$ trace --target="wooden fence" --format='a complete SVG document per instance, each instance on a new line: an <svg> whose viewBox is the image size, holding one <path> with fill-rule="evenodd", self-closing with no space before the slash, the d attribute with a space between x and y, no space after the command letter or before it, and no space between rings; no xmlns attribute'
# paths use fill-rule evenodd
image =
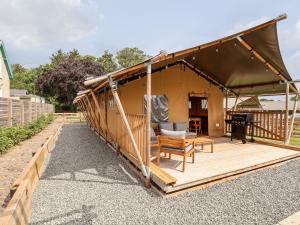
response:
<svg viewBox="0 0 300 225"><path fill-rule="evenodd" d="M231 119L232 115L232 114L239 113L250 113L254 114L254 121L255 121L259 122L254 125L254 136L259 137L272 139L277 140L284 140L284 130L285 116L285 112L283 111L265 111L255 112L251 111L251 112L243 110L244 111L227 111L226 115L226 119ZM225 125L226 133L229 133L231 128L229 124ZM251 131L248 128L248 134L249 136Z"/></svg>
<svg viewBox="0 0 300 225"><path fill-rule="evenodd" d="M25 124L37 119L38 118L43 114L52 113L54 112L54 105L45 103L39 103L28 101L20 100L9 98L4 98L0 97L0 127L8 127L12 126Z"/></svg>

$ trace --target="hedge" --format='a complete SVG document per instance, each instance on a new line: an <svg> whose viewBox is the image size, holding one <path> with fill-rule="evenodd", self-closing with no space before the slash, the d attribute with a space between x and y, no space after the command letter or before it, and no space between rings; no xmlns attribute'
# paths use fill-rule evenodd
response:
<svg viewBox="0 0 300 225"><path fill-rule="evenodd" d="M8 149L14 146L20 142L25 140L40 132L41 131L49 124L54 120L54 116L53 114L49 114L47 115L43 115L38 119L26 125L21 125L13 127L1 127L0 130L0 152L1 154L7 152Z"/></svg>

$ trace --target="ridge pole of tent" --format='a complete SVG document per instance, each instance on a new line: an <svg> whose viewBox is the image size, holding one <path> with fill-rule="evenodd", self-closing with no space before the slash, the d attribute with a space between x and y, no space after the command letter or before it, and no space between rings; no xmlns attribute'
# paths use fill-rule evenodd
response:
<svg viewBox="0 0 300 225"><path fill-rule="evenodd" d="M289 84L290 83L286 82L286 88L285 105L285 116L284 131L285 131L284 136L284 143L287 144L288 144L288 134L289 136L288 129L288 124L289 118L288 120L289 114Z"/></svg>
<svg viewBox="0 0 300 225"><path fill-rule="evenodd" d="M295 100L293 109L293 113L292 115L290 127L287 140L287 144L291 143L290 142L290 139L292 135L294 126L294 122L297 109L298 105L299 94L298 92L295 96Z"/></svg>
<svg viewBox="0 0 300 225"><path fill-rule="evenodd" d="M123 123L126 129L132 145L136 155L138 161L140 165L140 168L144 176L147 177L148 175L147 171L140 154L138 148L137 144L135 140L131 129L124 110L120 100L119 96L117 92L117 85L115 81L114 82L112 78L109 74L108 78L109 84L115 101L119 112Z"/></svg>
<svg viewBox="0 0 300 225"><path fill-rule="evenodd" d="M146 95L147 93L146 99L147 97L146 105L147 103L146 122L146 158L147 182L147 186L150 186L150 168L151 148L151 114L152 110L151 105L151 94L152 88L151 84L152 80L151 78L152 74L151 75L152 69L151 62L149 62L145 64L147 68L147 90Z"/></svg>

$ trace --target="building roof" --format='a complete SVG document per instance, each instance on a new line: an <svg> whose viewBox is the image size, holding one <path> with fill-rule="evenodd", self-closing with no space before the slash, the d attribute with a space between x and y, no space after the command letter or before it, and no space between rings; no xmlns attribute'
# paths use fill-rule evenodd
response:
<svg viewBox="0 0 300 225"><path fill-rule="evenodd" d="M139 78L146 75L146 68L145 64L152 63L152 73L158 72L178 64L181 64L189 68L202 77L222 89L231 91L231 95L246 96L284 94L286 89L285 81L293 81L285 67L281 57L277 35L277 22L286 18L286 14L262 24L229 36L204 44L191 48L168 54L162 53L146 61L130 67L122 69L106 75L85 82L87 88L97 91L108 86L108 76L122 84ZM291 92L298 92L295 85L291 84Z"/></svg>
<svg viewBox="0 0 300 225"><path fill-rule="evenodd" d="M13 72L10 64L8 58L5 47L3 41L0 40L0 50L2 54L6 69L8 73L10 80L14 79L13 78Z"/></svg>
<svg viewBox="0 0 300 225"><path fill-rule="evenodd" d="M26 89L10 89L10 96L13 97L20 97L27 96L28 93Z"/></svg>

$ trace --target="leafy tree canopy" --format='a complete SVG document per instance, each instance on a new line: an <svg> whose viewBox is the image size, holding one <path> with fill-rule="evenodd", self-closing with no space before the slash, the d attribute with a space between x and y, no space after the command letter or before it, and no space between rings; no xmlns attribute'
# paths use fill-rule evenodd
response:
<svg viewBox="0 0 300 225"><path fill-rule="evenodd" d="M107 50L98 58L91 55L81 55L76 49L66 52L59 50L50 56L50 64L41 65L37 68L25 69L22 65L18 64L13 65L14 78L11 83L11 88L18 89L26 89L31 94L41 95L46 98L48 102L55 104L58 110L75 110L72 105L72 102L78 91L83 88L83 82L87 76L98 76L115 71L120 68L128 67L143 61L148 57L143 51L137 48L124 48L115 55Z"/></svg>
<svg viewBox="0 0 300 225"><path fill-rule="evenodd" d="M118 65L115 58L114 59L114 55L107 50L106 50L101 57L99 57L98 61L103 68L105 72L105 73L109 73L114 71L118 69Z"/></svg>
<svg viewBox="0 0 300 225"><path fill-rule="evenodd" d="M76 96L77 92L84 89L83 84L85 78L91 75L95 76L99 76L103 75L103 68L98 64L94 61L84 58L76 59L76 57L69 57L65 59L52 69L46 71L39 76L36 82L37 89L42 96L52 97L52 101L56 101L64 105L68 105L70 110L73 110L72 105L73 100Z"/></svg>
<svg viewBox="0 0 300 225"><path fill-rule="evenodd" d="M124 68L132 66L143 61L147 59L148 57L143 51L137 48L130 48L126 47L119 51L117 53L116 57L120 66Z"/></svg>

